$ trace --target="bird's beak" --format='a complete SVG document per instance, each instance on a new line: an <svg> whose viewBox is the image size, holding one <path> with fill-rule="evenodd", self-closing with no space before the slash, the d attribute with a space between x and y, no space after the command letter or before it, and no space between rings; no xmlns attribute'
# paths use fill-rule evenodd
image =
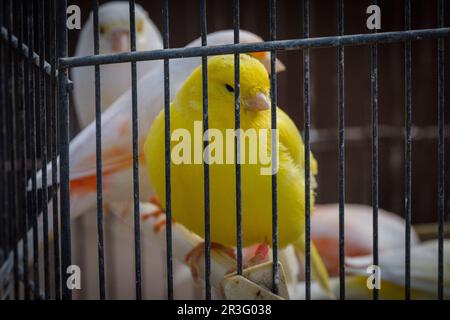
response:
<svg viewBox="0 0 450 320"><path fill-rule="evenodd" d="M261 111L270 109L271 105L270 100L267 96L267 95L262 92L258 92L256 95L251 98L247 99L245 102L246 109L252 111Z"/></svg>
<svg viewBox="0 0 450 320"><path fill-rule="evenodd" d="M112 50L115 52L122 52L129 51L130 49L130 36L128 31L124 30L117 30L112 32L111 36Z"/></svg>
<svg viewBox="0 0 450 320"><path fill-rule="evenodd" d="M271 62L270 53L268 52L253 52L249 54L258 59L264 66L270 75L271 71ZM275 72L278 73L286 70L286 68L284 64L278 59L276 59L275 64Z"/></svg>
<svg viewBox="0 0 450 320"><path fill-rule="evenodd" d="M276 59L275 65L275 69L276 73L282 72L286 70L286 68L284 64L278 59Z"/></svg>

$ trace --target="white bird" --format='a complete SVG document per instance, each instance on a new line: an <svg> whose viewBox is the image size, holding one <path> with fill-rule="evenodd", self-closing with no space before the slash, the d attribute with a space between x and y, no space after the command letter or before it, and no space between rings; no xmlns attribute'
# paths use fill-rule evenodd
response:
<svg viewBox="0 0 450 320"><path fill-rule="evenodd" d="M437 299L438 285L438 240L431 240L411 247L411 297L414 299ZM397 248L380 252L378 264L379 268L380 286L379 291L381 299L404 299L405 285L405 253L404 248ZM348 267L348 273L355 276L349 277L347 285L352 296L362 298L371 298L373 292L367 288L366 284L368 276L367 267L373 264L373 255L362 257L346 258L346 263ZM450 240L444 240L443 262L444 276L444 299L450 299Z"/></svg>
<svg viewBox="0 0 450 320"><path fill-rule="evenodd" d="M373 290L368 287L376 284L379 289L379 298L386 300L405 300L405 248L389 248L379 253L378 273L374 274L372 268L368 269L373 263L373 255L346 258L346 275L345 279L346 299L351 300L373 300ZM411 246L411 299L436 299L438 291L438 240L431 240ZM443 294L445 300L450 299L450 240L444 239L443 263L444 275L444 287ZM291 299L305 299L305 283L301 282L292 287L291 294ZM329 299L316 283L311 283L311 295L314 300ZM330 278L330 286L335 294L339 296L340 285L338 277Z"/></svg>
<svg viewBox="0 0 450 320"><path fill-rule="evenodd" d="M99 54L109 54L130 51L130 35L129 4L126 2L112 1L99 6ZM95 119L95 97L94 66L71 69L74 86L74 96L75 108L81 129L85 127ZM119 97L131 87L131 71L129 62L119 64L109 64L100 66L101 76L101 106L103 111L111 105ZM136 51L161 49L163 45L161 36L158 29L141 6L136 4L135 12L136 30ZM88 56L94 54L94 42L93 13L91 13L81 31L74 56ZM145 61L137 63L137 77L141 78L144 74L156 67L161 61Z"/></svg>
<svg viewBox="0 0 450 320"><path fill-rule="evenodd" d="M339 283L335 278L339 276L339 206L336 202L329 204L317 204L314 209L314 214L311 218L311 238L320 254L330 276L330 285L336 296L339 296ZM360 257L366 258L371 256L373 252L373 215L371 206L359 204L345 204L345 223L344 232L345 246L345 261L351 261ZM405 251L405 220L396 214L379 208L378 215L378 225L379 229L378 242L378 249L379 255L392 250ZM293 259L293 252L286 252L282 251L279 256L288 259L289 263L283 263L286 275L293 280L288 283L295 298L304 299L304 283L299 285L297 281L304 281L305 276L304 263L299 263ZM313 283L312 290L314 299L328 299L322 288ZM411 227L411 246L420 246L420 240L415 230ZM349 277L348 284L358 281Z"/></svg>
<svg viewBox="0 0 450 320"><path fill-rule="evenodd" d="M311 237L315 244L326 266L330 276L337 276L339 272L339 208L338 204L320 204L315 207L314 214L311 219ZM345 204L345 253L346 257L366 256L372 254L373 244L373 215L371 206L356 204ZM390 249L397 248L404 248L405 240L404 234L405 226L405 220L399 216L385 210L379 209L378 213L379 233L379 252ZM415 245L419 243L419 238L414 229L412 227L411 232L411 244Z"/></svg>

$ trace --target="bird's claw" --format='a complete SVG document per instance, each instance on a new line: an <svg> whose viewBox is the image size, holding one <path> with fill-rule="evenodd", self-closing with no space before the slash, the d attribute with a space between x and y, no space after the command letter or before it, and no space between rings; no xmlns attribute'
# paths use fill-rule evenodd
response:
<svg viewBox="0 0 450 320"><path fill-rule="evenodd" d="M147 211L141 212L141 221L145 221L151 218L155 218L156 220L153 226L153 229L155 233L159 233L166 225L167 224L166 213L165 211L160 204L159 199L155 196L153 196L148 200L155 206L153 207ZM175 219L171 218L172 223L175 223Z"/></svg>
<svg viewBox="0 0 450 320"><path fill-rule="evenodd" d="M158 208L152 210L148 212L143 212L141 215L142 220L144 221L150 218L157 218L161 216L165 216L165 211L162 207L159 200L156 196L151 196L151 197L149 200L150 204L151 203Z"/></svg>
<svg viewBox="0 0 450 320"><path fill-rule="evenodd" d="M205 249L205 243L203 242L195 246L192 250L188 252L185 258L185 262L190 268L192 276L194 281L198 281L200 272L200 265L202 257L204 257ZM236 256L234 250L230 248L220 244L216 243L211 243L211 250L219 251L232 258L232 259L236 259Z"/></svg>
<svg viewBox="0 0 450 320"><path fill-rule="evenodd" d="M269 247L267 244L263 243L258 245L254 253L254 255L249 258L243 265L243 269L246 269L259 264L263 263L267 261L269 256ZM237 267L234 267L228 271L227 274L229 274L233 273L237 271Z"/></svg>
<svg viewBox="0 0 450 320"><path fill-rule="evenodd" d="M149 200L149 202L158 207L162 209L162 207L158 197L154 195L152 195Z"/></svg>
<svg viewBox="0 0 450 320"><path fill-rule="evenodd" d="M159 209L148 212L143 212L141 215L141 217L143 221L147 220L151 218L158 218L162 216L165 216L165 211Z"/></svg>
<svg viewBox="0 0 450 320"><path fill-rule="evenodd" d="M200 265L204 256L205 250L205 246L204 241L196 246L186 255L185 260L186 264L190 267L191 273L194 281L198 281L200 272ZM254 255L249 258L244 264L244 269L260 264L268 260L270 250L267 244L264 243L257 246L256 250L254 251ZM220 244L216 243L211 243L211 250L218 251L228 256L234 260L236 260L235 250ZM232 267L227 273L228 274L236 272L236 267Z"/></svg>
<svg viewBox="0 0 450 320"><path fill-rule="evenodd" d="M263 243L259 244L253 256L249 259L245 265L247 266L245 267L250 267L256 265L266 262L269 256L269 247L267 244Z"/></svg>
<svg viewBox="0 0 450 320"><path fill-rule="evenodd" d="M167 223L167 219L164 217L154 224L153 229L155 233L159 233L161 231L163 227L166 227ZM172 223L172 224L176 222L174 218L171 219Z"/></svg>

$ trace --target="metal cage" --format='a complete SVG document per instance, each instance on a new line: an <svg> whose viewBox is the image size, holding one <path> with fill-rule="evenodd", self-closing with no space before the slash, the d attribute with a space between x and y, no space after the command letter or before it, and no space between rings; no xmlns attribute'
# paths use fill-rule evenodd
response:
<svg viewBox="0 0 450 320"><path fill-rule="evenodd" d="M270 51L272 70L278 51L298 50L303 52L303 76L305 163L306 190L310 190L310 127L311 121L310 48L338 47L338 154L340 243L339 248L340 299L345 299L344 231L345 177L345 107L344 74L346 46L371 46L371 107L373 242L373 262L378 264L378 218L379 166L378 86L377 43L404 42L405 84L404 116L405 173L404 207L406 215L405 244L405 300L411 297L410 276L411 242L412 84L411 41L435 38L438 42L437 58L438 62L438 160L439 238L438 299L444 298L444 250L445 168L444 155L445 121L444 39L450 37L450 28L444 27L444 0L437 0L438 14L437 28L411 30L411 0L405 0L404 31L358 34L344 34L344 0L338 0L338 35L310 39L309 20L309 0L303 0L303 34L297 39L277 40L277 0L270 0L270 40L255 44L239 44L240 16L240 0L233 0L234 45L207 46L207 27L206 0L200 0L201 47L189 48L169 48L169 0L163 0L163 36L164 50L136 51L135 0L129 0L131 47L129 52L104 55L99 55L98 0L93 0L95 55L83 57L68 57L68 31L66 27L67 0L18 1L2 0L0 18L1 31L0 44L1 77L0 98L0 124L1 128L0 151L0 287L1 299L72 299L72 292L65 285L69 275L64 271L71 265L71 248L69 150L69 96L72 86L69 76L69 69L84 66L95 66L96 109L98 256L100 299L105 299L105 275L103 239L102 158L101 136L100 64L131 63L132 90L133 162L136 299L141 299L141 247L139 205L137 83L136 62L148 60L164 60L165 114L166 141L165 157L166 161L167 273L168 299L173 299L170 149L169 137L170 123L169 60L187 57L202 57L203 79L203 130L208 129L207 60L210 55L235 54L235 127L240 128L239 83L239 53ZM204 164L205 225L205 299L211 299L210 177L208 164ZM277 294L279 282L278 255L277 174L272 175L273 292ZM241 167L236 164L237 274L243 273L242 235ZM311 299L310 215L310 192L306 191L306 261L305 265L306 299ZM38 234L38 217L41 213L44 221L44 271L40 270ZM276 129L277 77L273 72L270 77L272 108L272 128ZM36 184L36 172L50 162L53 174L51 183L47 183L47 173L43 170L42 183L51 187L39 189ZM53 200L53 220L49 222L47 200ZM28 230L32 230L33 241L19 241L27 238ZM40 284L39 274L43 271L45 282ZM53 234L48 234L48 224L53 224ZM29 265L28 256L33 251L33 261ZM378 290L374 289L373 298L378 300ZM55 249L50 252L51 240ZM32 181L28 192L28 180Z"/></svg>

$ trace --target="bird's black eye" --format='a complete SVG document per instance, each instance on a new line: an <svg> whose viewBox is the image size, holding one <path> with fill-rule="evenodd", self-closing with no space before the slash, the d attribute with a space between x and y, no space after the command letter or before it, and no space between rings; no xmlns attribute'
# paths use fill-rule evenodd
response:
<svg viewBox="0 0 450 320"><path fill-rule="evenodd" d="M234 92L234 88L230 85L229 84L225 84L226 89L230 92Z"/></svg>

